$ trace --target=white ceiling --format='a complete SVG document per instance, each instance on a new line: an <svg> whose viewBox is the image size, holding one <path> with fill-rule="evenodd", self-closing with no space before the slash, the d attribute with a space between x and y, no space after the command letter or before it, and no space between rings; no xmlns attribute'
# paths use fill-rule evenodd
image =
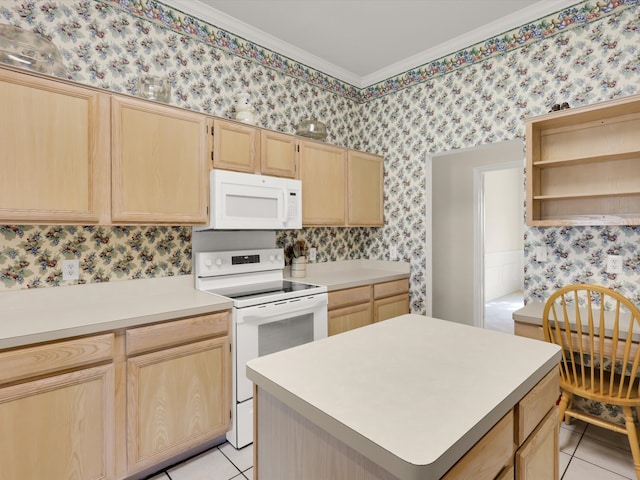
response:
<svg viewBox="0 0 640 480"><path fill-rule="evenodd" d="M165 0L166 4L262 46L358 87L365 87L436 59L577 3L579 0Z"/></svg>

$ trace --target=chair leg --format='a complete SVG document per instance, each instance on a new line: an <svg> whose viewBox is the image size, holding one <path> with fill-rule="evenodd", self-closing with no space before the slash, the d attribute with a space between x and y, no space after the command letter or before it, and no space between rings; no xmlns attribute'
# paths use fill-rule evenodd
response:
<svg viewBox="0 0 640 480"><path fill-rule="evenodd" d="M636 428L633 412L631 407L623 407L623 413L625 420L626 428L630 446L633 458L634 466L636 473L636 477L640 480L640 446L638 436L638 432Z"/></svg>
<svg viewBox="0 0 640 480"><path fill-rule="evenodd" d="M562 393L559 405L559 423L565 422L565 424L569 425L571 421L571 417L565 417L565 413L572 399L572 394L562 390Z"/></svg>

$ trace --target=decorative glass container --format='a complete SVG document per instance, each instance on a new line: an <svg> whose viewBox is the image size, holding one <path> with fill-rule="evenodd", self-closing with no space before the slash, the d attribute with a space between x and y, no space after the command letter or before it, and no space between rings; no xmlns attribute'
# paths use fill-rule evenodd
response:
<svg viewBox="0 0 640 480"><path fill-rule="evenodd" d="M326 125L318 120L312 115L309 119L304 120L299 123L296 130L296 135L298 135L314 139L323 140L327 137L327 132Z"/></svg>
<svg viewBox="0 0 640 480"><path fill-rule="evenodd" d="M0 63L11 66L61 78L68 78L59 49L52 42L38 34L7 24L0 24Z"/></svg>
<svg viewBox="0 0 640 480"><path fill-rule="evenodd" d="M138 78L137 91L139 96L146 99L159 101L166 103L170 102L171 92L171 87L168 78L150 75L146 76L142 76Z"/></svg>

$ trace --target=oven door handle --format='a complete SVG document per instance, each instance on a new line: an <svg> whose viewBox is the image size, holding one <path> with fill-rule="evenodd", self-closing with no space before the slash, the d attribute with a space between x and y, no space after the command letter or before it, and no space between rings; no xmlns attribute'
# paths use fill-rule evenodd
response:
<svg viewBox="0 0 640 480"><path fill-rule="evenodd" d="M326 293L322 293L304 297L300 297L266 304L248 307L236 310L236 321L238 324L243 323L250 323L256 325L277 321L280 317L293 315L301 313L314 313L320 308L324 308L326 312L328 301L328 297Z"/></svg>

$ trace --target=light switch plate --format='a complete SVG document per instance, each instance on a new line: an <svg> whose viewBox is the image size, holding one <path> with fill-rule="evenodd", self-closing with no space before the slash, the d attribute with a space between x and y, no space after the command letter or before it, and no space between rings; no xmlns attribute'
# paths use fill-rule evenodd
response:
<svg viewBox="0 0 640 480"><path fill-rule="evenodd" d="M317 250L315 247L311 247L309 250L309 261L312 262L316 262Z"/></svg>
<svg viewBox="0 0 640 480"><path fill-rule="evenodd" d="M547 247L545 246L539 246L535 247L535 252L536 260L539 262L545 262L548 260L547 257Z"/></svg>

